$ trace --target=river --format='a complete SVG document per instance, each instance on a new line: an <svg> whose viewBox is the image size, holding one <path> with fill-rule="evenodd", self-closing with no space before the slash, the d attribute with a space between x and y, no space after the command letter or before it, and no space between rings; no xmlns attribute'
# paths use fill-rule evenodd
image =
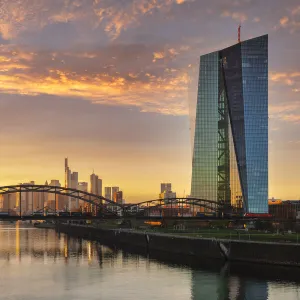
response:
<svg viewBox="0 0 300 300"><path fill-rule="evenodd" d="M254 299L287 300L300 299L300 277L296 274L293 280L294 269L279 269L278 275L274 275L272 269L256 267L249 276L247 266L236 267L207 261L197 267L175 263L166 262L146 255L128 253L123 250L115 249L93 242L71 238L63 234L59 234L52 230L34 228L27 224L19 222L15 224L5 223L0 224L0 299L27 300L41 299L80 300L86 299L91 300L97 299L164 300L172 299L177 300L208 300L212 299L228 300Z"/></svg>

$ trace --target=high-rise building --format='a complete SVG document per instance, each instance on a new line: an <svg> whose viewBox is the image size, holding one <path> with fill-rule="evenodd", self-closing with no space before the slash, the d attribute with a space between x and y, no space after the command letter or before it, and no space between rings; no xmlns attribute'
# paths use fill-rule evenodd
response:
<svg viewBox="0 0 300 300"><path fill-rule="evenodd" d="M115 192L113 201L119 204L122 204L123 202L123 192L121 191L117 191L119 192Z"/></svg>
<svg viewBox="0 0 300 300"><path fill-rule="evenodd" d="M71 171L68 165L68 158L65 158L65 187L67 188L71 186Z"/></svg>
<svg viewBox="0 0 300 300"><path fill-rule="evenodd" d="M110 187L105 187L105 198L111 200L112 200L112 188Z"/></svg>
<svg viewBox="0 0 300 300"><path fill-rule="evenodd" d="M165 190L165 191L159 194L159 199L175 199L176 197L176 192L168 191Z"/></svg>
<svg viewBox="0 0 300 300"><path fill-rule="evenodd" d="M102 179L98 178L97 185L97 192L99 196L102 196Z"/></svg>
<svg viewBox="0 0 300 300"><path fill-rule="evenodd" d="M88 192L88 183L86 182L79 182L78 185L78 190L85 192Z"/></svg>
<svg viewBox="0 0 300 300"><path fill-rule="evenodd" d="M61 199L60 198L62 197L58 197L59 195L52 193L48 193L47 198L47 202L46 204L48 208L52 210L59 209L59 203ZM61 187L59 180L51 180L49 184L49 186L54 186Z"/></svg>
<svg viewBox="0 0 300 300"><path fill-rule="evenodd" d="M88 192L88 183L86 182L79 182L78 185L78 190L85 192ZM83 200L79 200L79 207L84 210L85 208L89 206L88 203L84 202Z"/></svg>
<svg viewBox="0 0 300 300"><path fill-rule="evenodd" d="M262 213L268 212L268 36L264 35L237 44L225 49L201 56L196 113L196 123L194 140L191 196L231 204L242 201L245 212Z"/></svg>
<svg viewBox="0 0 300 300"><path fill-rule="evenodd" d="M25 192L21 193L18 193L17 198L17 205L20 210L21 208L21 212L27 214L25 213L29 213L33 211L33 206L34 202L33 198L34 194L33 192ZM30 183L21 183L18 185L25 185L23 186L29 185L33 185L36 183L33 181L28 182Z"/></svg>
<svg viewBox="0 0 300 300"><path fill-rule="evenodd" d="M161 193L166 192L164 191L168 192L171 192L172 190L171 183L161 183Z"/></svg>
<svg viewBox="0 0 300 300"><path fill-rule="evenodd" d="M7 194L1 195L1 203L0 207L1 207L3 211L7 211L12 210L16 207L16 200L18 195L14 193L10 194Z"/></svg>
<svg viewBox="0 0 300 300"><path fill-rule="evenodd" d="M116 200L114 200L116 197L116 193L120 190L118 189L120 188L115 186L111 188L112 194L112 198L114 202Z"/></svg>
<svg viewBox="0 0 300 300"><path fill-rule="evenodd" d="M100 196L102 196L102 179L99 178L97 174L96 176L94 173L90 175L90 182L91 186L90 191L91 193Z"/></svg>
<svg viewBox="0 0 300 300"><path fill-rule="evenodd" d="M74 172L72 173L68 165L68 158L65 158L65 187L67 188L78 189L78 172ZM78 199L70 197L66 197L68 198L68 209L71 210L76 208L77 210L78 208Z"/></svg>

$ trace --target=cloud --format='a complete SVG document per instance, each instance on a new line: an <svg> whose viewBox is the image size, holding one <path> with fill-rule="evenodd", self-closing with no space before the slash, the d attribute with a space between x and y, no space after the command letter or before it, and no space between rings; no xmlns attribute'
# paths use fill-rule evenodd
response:
<svg viewBox="0 0 300 300"><path fill-rule="evenodd" d="M228 10L224 10L221 15L223 17L230 17L234 20L242 23L246 21L247 19L248 21L248 17L245 13L241 12L232 12Z"/></svg>
<svg viewBox="0 0 300 300"><path fill-rule="evenodd" d="M291 10L291 14L294 15L300 15L300 5L296 7L295 7Z"/></svg>
<svg viewBox="0 0 300 300"><path fill-rule="evenodd" d="M283 115L282 117L282 121L283 120L294 123L300 123L300 114L286 114L288 115Z"/></svg>
<svg viewBox="0 0 300 300"><path fill-rule="evenodd" d="M286 15L285 17L281 18L279 22L281 23L279 24L283 27L286 27L289 21L289 19Z"/></svg>
<svg viewBox="0 0 300 300"><path fill-rule="evenodd" d="M114 38L119 36L121 32L126 30L131 26L137 25L142 17L146 15L150 15L160 10L167 12L175 5L181 5L192 0L128 0L124 1L114 0L96 0L92 1L88 0L66 0L58 1L38 0L40 1L26 0L21 1L15 0L2 0L0 6L0 16L1 20L0 27L0 31L4 39L11 39L15 38L21 33L28 30L34 31L39 30L47 25L55 23L67 23L71 21L80 21L86 24L92 25L94 27L102 27L109 37Z"/></svg>
<svg viewBox="0 0 300 300"><path fill-rule="evenodd" d="M289 10L289 16L283 16L279 21L279 26L276 26L275 29L282 28L288 29L291 34L292 34L299 31L300 29L300 6L297 6Z"/></svg>
<svg viewBox="0 0 300 300"><path fill-rule="evenodd" d="M294 86L297 81L299 81L300 84L300 72L271 72L270 75L270 80L274 82L281 83L290 86Z"/></svg>
<svg viewBox="0 0 300 300"><path fill-rule="evenodd" d="M97 104L136 106L142 111L160 112L164 114L183 115L188 113L185 105L188 79L185 69L180 71L173 67L167 65L168 61L162 65L152 64L153 53L156 53L156 58L162 57L153 48L138 44L132 45L113 45L100 48L90 52L75 51L71 52L60 51L52 52L28 52L24 49L13 47L3 48L0 52L0 91L7 94L38 95L46 94L67 97L79 97ZM169 57L178 53L176 49L172 48L166 50Z"/></svg>
<svg viewBox="0 0 300 300"><path fill-rule="evenodd" d="M299 123L300 121L300 103L296 102L292 102L288 103L283 103L275 105L274 104L270 105L269 106L269 114L272 120L279 120L292 123Z"/></svg>

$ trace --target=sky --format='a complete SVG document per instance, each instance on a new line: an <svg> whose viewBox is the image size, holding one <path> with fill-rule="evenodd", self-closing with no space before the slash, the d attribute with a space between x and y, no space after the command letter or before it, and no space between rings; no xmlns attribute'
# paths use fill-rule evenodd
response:
<svg viewBox="0 0 300 300"><path fill-rule="evenodd" d="M188 195L190 191L191 169L191 151L189 109L191 101L196 99L196 89L190 88L190 76L198 68L200 55L227 47L237 42L237 27L242 24L242 40L269 33L269 196L284 199L300 199L300 165L300 63L298 58L300 42L300 0L93 0L0 0L0 185L7 185L31 181L42 184L47 180L58 179L64 183L64 158L68 156L71 169L79 172L80 181L89 181L89 176L93 171L103 179L103 186L120 186L128 203L157 198L161 182L171 182L178 196Z"/></svg>

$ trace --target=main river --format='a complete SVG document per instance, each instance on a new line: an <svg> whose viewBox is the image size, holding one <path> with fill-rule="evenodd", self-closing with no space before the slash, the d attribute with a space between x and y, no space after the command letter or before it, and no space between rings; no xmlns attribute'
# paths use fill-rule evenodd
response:
<svg viewBox="0 0 300 300"><path fill-rule="evenodd" d="M218 299L222 300L245 299L250 300L254 299L287 300L300 299L300 276L293 274L299 270L291 269L273 269L245 266L221 265L215 262L204 262L195 267L165 262L145 255L131 254L121 250L113 249L94 242L69 238L52 230L37 229L21 223L12 224L3 222L0 226L0 299L29 300L37 299L52 300L101 299L108 300L112 299L149 300L160 299L164 300L173 299L177 300L198 299L208 300Z"/></svg>

